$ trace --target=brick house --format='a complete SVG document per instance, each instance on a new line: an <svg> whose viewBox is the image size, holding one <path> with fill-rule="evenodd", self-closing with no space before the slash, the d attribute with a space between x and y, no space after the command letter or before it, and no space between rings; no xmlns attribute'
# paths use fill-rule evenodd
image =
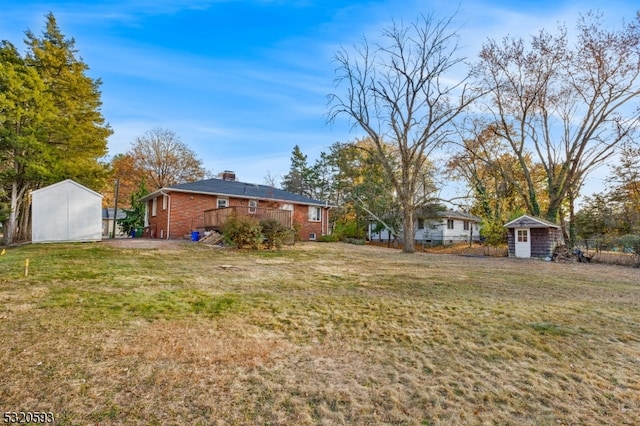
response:
<svg viewBox="0 0 640 426"><path fill-rule="evenodd" d="M252 216L261 219L266 218L275 219L289 227L297 223L300 227L299 236L301 240L315 240L318 236L329 234L329 206L324 202L268 186L241 182L236 180L233 172L225 172L221 178L215 178L165 187L143 197L141 201L145 202L145 237L168 239L188 238L192 232L219 229L226 216L233 213Z"/></svg>
<svg viewBox="0 0 640 426"><path fill-rule="evenodd" d="M557 246L565 243L562 234L560 226L540 218L527 215L523 215L515 219L504 225L508 231L508 252L510 257L529 258L545 258L550 257Z"/></svg>

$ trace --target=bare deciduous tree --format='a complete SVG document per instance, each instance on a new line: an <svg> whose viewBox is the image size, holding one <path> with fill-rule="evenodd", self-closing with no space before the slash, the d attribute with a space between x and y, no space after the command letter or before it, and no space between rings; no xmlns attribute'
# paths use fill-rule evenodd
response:
<svg viewBox="0 0 640 426"><path fill-rule="evenodd" d="M600 15L589 13L579 19L577 37L572 48L565 27L560 27L556 36L543 30L531 38L529 46L521 39L505 38L500 44L490 39L482 48L479 62L474 70L480 86L491 93L485 105L490 124L496 124L496 135L502 138L522 169L527 189L522 195L528 212L558 222L563 208L568 203L569 209L587 175L614 155L621 143L632 136L639 123L640 109L630 104L640 96L640 16L616 32L604 29ZM547 205L543 212L531 168L532 164L544 168Z"/></svg>
<svg viewBox="0 0 640 426"><path fill-rule="evenodd" d="M182 142L174 132L166 129L156 128L137 138L128 154L135 159L135 167L142 170L150 191L154 191L163 187L180 183L195 181L203 178L210 174L202 167L202 162L190 148Z"/></svg>
<svg viewBox="0 0 640 426"><path fill-rule="evenodd" d="M331 107L328 115L331 122L344 114L372 140L376 148L376 154L392 182L403 211L403 251L409 253L414 251L414 209L426 201L421 195L420 186L425 163L433 152L445 142L451 133L451 123L473 99L464 89L464 79L447 83L446 75L463 62L463 58L457 57L458 46L457 33L452 28L452 18L437 20L432 15L422 16L412 24L406 25L395 23L383 30L381 43L371 46L365 38L354 50L341 49L335 56L337 66L336 87L345 89L343 94L329 94L329 100ZM387 144L397 147L399 161L388 156Z"/></svg>

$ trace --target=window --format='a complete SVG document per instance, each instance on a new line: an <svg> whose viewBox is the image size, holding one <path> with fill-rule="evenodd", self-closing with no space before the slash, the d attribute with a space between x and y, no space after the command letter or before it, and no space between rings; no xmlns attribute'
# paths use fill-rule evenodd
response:
<svg viewBox="0 0 640 426"><path fill-rule="evenodd" d="M419 230L424 229L424 219L418 219L417 223L418 227Z"/></svg>
<svg viewBox="0 0 640 426"><path fill-rule="evenodd" d="M316 234L314 233L310 233L309 236L309 240L311 241L315 241L316 239Z"/></svg>
<svg viewBox="0 0 640 426"><path fill-rule="evenodd" d="M308 216L308 220L317 222L321 221L321 208L319 207L315 207L309 206Z"/></svg>
<svg viewBox="0 0 640 426"><path fill-rule="evenodd" d="M152 216L156 216L157 212L157 197L152 199L152 210L151 214Z"/></svg>
<svg viewBox="0 0 640 426"><path fill-rule="evenodd" d="M168 200L168 196L164 195L163 195L162 202L162 210L166 210L167 208Z"/></svg>
<svg viewBox="0 0 640 426"><path fill-rule="evenodd" d="M249 211L248 209L249 214L255 214L257 210L257 208L258 202L255 200L249 200L248 206L249 204Z"/></svg>
<svg viewBox="0 0 640 426"><path fill-rule="evenodd" d="M528 234L527 229L518 229L517 232L517 241L525 243L528 242Z"/></svg>
<svg viewBox="0 0 640 426"><path fill-rule="evenodd" d="M294 209L294 208L293 204L282 204L280 207L281 210L293 211Z"/></svg>
<svg viewBox="0 0 640 426"><path fill-rule="evenodd" d="M464 221L463 226L463 230L468 231L469 231L470 227L469 225L470 225L469 221Z"/></svg>
<svg viewBox="0 0 640 426"><path fill-rule="evenodd" d="M452 219L447 219L447 229L452 230L454 229L454 220Z"/></svg>
<svg viewBox="0 0 640 426"><path fill-rule="evenodd" d="M220 198L218 198L217 201L217 208L224 208L228 207L228 199Z"/></svg>

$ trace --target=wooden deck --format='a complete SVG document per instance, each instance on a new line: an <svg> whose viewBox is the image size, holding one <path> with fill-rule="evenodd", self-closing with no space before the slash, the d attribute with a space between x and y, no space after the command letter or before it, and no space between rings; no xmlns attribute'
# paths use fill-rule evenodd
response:
<svg viewBox="0 0 640 426"><path fill-rule="evenodd" d="M272 219L276 220L284 226L288 228L292 228L292 212L287 210L259 207L237 206L214 209L204 211L204 229L219 229L229 216L233 215L254 217L259 220L268 219Z"/></svg>

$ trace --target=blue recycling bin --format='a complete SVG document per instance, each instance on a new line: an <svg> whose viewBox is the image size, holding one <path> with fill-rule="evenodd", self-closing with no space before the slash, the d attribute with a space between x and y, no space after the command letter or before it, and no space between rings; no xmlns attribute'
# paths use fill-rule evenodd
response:
<svg viewBox="0 0 640 426"><path fill-rule="evenodd" d="M191 234L191 240L195 242L197 242L199 239L199 231L192 231Z"/></svg>

